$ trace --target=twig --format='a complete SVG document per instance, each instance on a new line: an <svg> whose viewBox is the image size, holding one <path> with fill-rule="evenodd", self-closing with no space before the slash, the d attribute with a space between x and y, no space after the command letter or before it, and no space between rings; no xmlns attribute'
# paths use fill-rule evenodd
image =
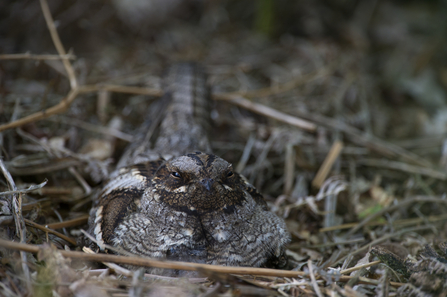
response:
<svg viewBox="0 0 447 297"><path fill-rule="evenodd" d="M124 93L142 95L146 95L150 96L159 97L163 95L163 91L160 89L144 88L140 87L126 86L118 85L98 84L97 86L98 90L102 90L119 93Z"/></svg>
<svg viewBox="0 0 447 297"><path fill-rule="evenodd" d="M87 196L92 192L92 190L90 186L81 175L81 174L78 173L74 166L72 166L68 168L68 170L85 191L84 195Z"/></svg>
<svg viewBox="0 0 447 297"><path fill-rule="evenodd" d="M279 277L296 277L300 276L305 277L307 273L299 271L277 270L273 269L259 268L223 266L204 264L185 262L165 261L139 257L131 257L106 254L87 254L73 251L59 250L62 256L69 258L81 259L86 261L109 262L125 264L146 267L150 267L196 271L203 269L212 272L246 275L259 275ZM38 253L41 248L40 246L18 243L2 239L0 239L0 247L34 253ZM360 281L371 284L377 284L377 281L362 277ZM336 280L345 282L351 279L351 276L339 276ZM402 286L402 283L389 282L392 286L397 287Z"/></svg>
<svg viewBox="0 0 447 297"><path fill-rule="evenodd" d="M66 70L70 83L72 91L78 87L78 83L75 74L74 70L68 58L66 58L66 53L58 34L48 5L47 0L40 0L42 10L45 20L53 42L59 55L62 57L62 61Z"/></svg>
<svg viewBox="0 0 447 297"><path fill-rule="evenodd" d="M45 232L48 233L52 234L66 241L75 246L77 245L76 241L73 239L63 234L48 228L36 223L31 221L27 219L23 219L26 224L27 225Z"/></svg>
<svg viewBox="0 0 447 297"><path fill-rule="evenodd" d="M0 60L15 60L20 59L41 60L55 60L68 59L72 59L70 60L76 59L76 56L72 54L60 55L42 55L26 53L22 53L24 54L1 54L0 56Z"/></svg>
<svg viewBox="0 0 447 297"><path fill-rule="evenodd" d="M144 277L150 279L158 279L174 281L178 281L178 277L171 277L159 275L145 273ZM88 273L90 277L91 276L98 276L106 272L109 268L105 269L90 269ZM208 278L187 278L187 280L191 283L200 283L209 282Z"/></svg>
<svg viewBox="0 0 447 297"><path fill-rule="evenodd" d="M328 154L322 164L315 177L312 182L312 185L317 188L320 188L323 183L328 175L334 163L340 154L343 148L343 144L341 141L337 140L333 144Z"/></svg>
<svg viewBox="0 0 447 297"><path fill-rule="evenodd" d="M24 194L27 193L35 191L40 189L46 185L47 181L46 179L45 181L40 184L36 185L32 185L26 189L18 190L18 189L11 191L0 192L0 196L15 194L20 193Z"/></svg>
<svg viewBox="0 0 447 297"><path fill-rule="evenodd" d="M101 90L105 90L128 93L141 94L156 96L159 96L163 93L157 89L144 88L128 87L124 86L92 85L86 85L84 86L80 86L70 91L67 96L62 99L59 103L45 110L41 111L35 113L25 117L12 122L0 125L0 132L12 128L19 127L32 122L47 118L55 114L61 113L67 110L71 104L76 98L78 95L88 93L95 92Z"/></svg>
<svg viewBox="0 0 447 297"><path fill-rule="evenodd" d="M304 276L305 272L295 271L279 270L264 268L236 267L214 265L175 261L166 261L148 258L121 256L106 254L89 254L72 251L58 250L64 257L80 259L87 261L108 262L146 267L150 267L170 269L176 269L192 271L197 271L201 269L213 272L226 273L259 275L283 277L291 277ZM34 245L18 243L2 239L0 239L0 247L34 253L38 253L41 247Z"/></svg>
<svg viewBox="0 0 447 297"><path fill-rule="evenodd" d="M295 177L295 150L292 143L288 143L286 146L285 154L284 175L284 195L290 196L290 195L292 191L293 184Z"/></svg>
<svg viewBox="0 0 447 297"><path fill-rule="evenodd" d="M316 281L315 275L314 275L312 262L309 258L308 263L309 272L310 276L312 285L318 297L323 297L323 296Z"/></svg>
<svg viewBox="0 0 447 297"><path fill-rule="evenodd" d="M107 262L103 262L103 264L110 268L114 270L119 274L130 277L133 276L133 272L114 263ZM96 254L91 249L87 247L83 247L83 251L88 254Z"/></svg>
<svg viewBox="0 0 447 297"><path fill-rule="evenodd" d="M274 109L260 104L251 102L251 101L241 97L229 94L221 93L217 94L212 94L213 99L217 100L226 101L249 110L255 113L263 115L274 119L278 121L286 123L304 130L312 132L315 131L317 126L313 123L306 120L301 119L297 117L289 115Z"/></svg>
<svg viewBox="0 0 447 297"><path fill-rule="evenodd" d="M363 265L361 265L347 269L340 271L340 274L348 274L354 271L361 270L359 269L370 267L381 263L381 261L374 261Z"/></svg>
<svg viewBox="0 0 447 297"><path fill-rule="evenodd" d="M46 110L40 111L25 117L12 122L0 125L0 132L7 129L23 126L24 125L41 119L46 118L52 115L65 111L76 97L78 94L92 91L93 90L83 87L71 90L66 97L61 100L58 104L53 106Z"/></svg>
<svg viewBox="0 0 447 297"><path fill-rule="evenodd" d="M381 282L376 280L363 277L351 276L347 276L343 275L345 276L341 276L337 281L347 282L352 279L354 278L358 278L358 283L366 284L379 285L380 283ZM394 287L400 287L406 284L404 283L394 282L390 282L389 284Z"/></svg>
<svg viewBox="0 0 447 297"><path fill-rule="evenodd" d="M45 225L45 227L52 229L59 229L77 226L87 223L89 216L90 215L84 215L80 217L70 220L65 221L57 223L53 223Z"/></svg>

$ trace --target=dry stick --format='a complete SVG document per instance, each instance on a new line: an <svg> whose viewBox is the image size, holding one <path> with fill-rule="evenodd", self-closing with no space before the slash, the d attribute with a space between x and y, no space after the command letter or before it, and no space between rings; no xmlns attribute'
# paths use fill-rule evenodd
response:
<svg viewBox="0 0 447 297"><path fill-rule="evenodd" d="M142 94L155 96L159 96L163 93L161 91L156 89L142 88L137 88L121 86L116 86L88 85L80 86L70 91L66 97L62 99L59 103L43 111L38 112L12 122L6 124L0 125L0 132L8 129L22 126L26 124L46 118L51 116L55 114L61 113L68 109L71 104L76 98L80 94L95 92L101 90L113 90L117 92Z"/></svg>
<svg viewBox="0 0 447 297"><path fill-rule="evenodd" d="M83 216L70 220L65 221L56 223L53 223L45 225L45 227L52 229L59 229L77 226L85 224L88 222L89 215L83 215Z"/></svg>
<svg viewBox="0 0 447 297"><path fill-rule="evenodd" d="M284 194L288 196L292 193L292 189L295 176L295 151L294 147L292 143L288 143L286 146L285 160L284 169Z"/></svg>
<svg viewBox="0 0 447 297"><path fill-rule="evenodd" d="M272 118L281 122L283 122L307 131L314 132L317 126L313 123L306 120L301 119L297 117L289 115L269 107L256 103L251 102L251 101L241 97L227 94L224 93L212 94L213 99L217 100L226 101L238 106L242 107L256 113Z"/></svg>
<svg viewBox="0 0 447 297"><path fill-rule="evenodd" d="M176 269L192 271L196 271L201 269L213 272L226 273L260 275L284 277L296 277L306 275L306 272L279 270L263 268L237 267L222 266L205 264L171 261L166 261L147 258L137 257L120 256L107 254L89 254L72 251L58 250L64 257L80 259L86 261L109 262L146 267L150 267L170 269ZM33 245L18 243L1 239L0 240L0 247L34 253L38 253L42 247Z"/></svg>
<svg viewBox="0 0 447 297"><path fill-rule="evenodd" d="M66 97L62 99L59 103L46 110L38 112L12 122L0 125L0 132L4 130L21 126L50 116L57 113L65 111L76 97L80 91L79 89L75 89L70 91Z"/></svg>
<svg viewBox="0 0 447 297"><path fill-rule="evenodd" d="M329 152L321 166L312 182L312 185L317 188L320 188L323 183L326 179L334 163L340 154L342 150L344 144L340 141L338 140L333 143L333 144Z"/></svg>
<svg viewBox="0 0 447 297"><path fill-rule="evenodd" d="M366 284L379 285L380 283L380 281L369 279L365 277L349 276L343 276L341 277L340 277L339 281L346 282L350 281L349 280L354 278L358 278L358 279L357 283ZM405 283L393 282L389 282L390 285L396 287L400 287L406 285Z"/></svg>
<svg viewBox="0 0 447 297"><path fill-rule="evenodd" d="M81 259L86 261L109 262L132 265L146 267L150 267L196 271L203 269L212 272L245 275L259 275L281 277L291 277L306 276L307 273L299 271L278 270L265 268L235 267L204 264L184 262L168 261L157 260L148 258L120 256L107 254L87 254L79 252L62 250L58 250L62 256L69 258ZM2 247L14 250L19 250L32 253L38 253L42 246L38 246L14 242L2 239L0 239L0 247ZM353 277L347 276L340 276L336 278L339 281L348 281ZM361 278L363 282L375 284L377 281ZM390 284L396 287L402 286L404 284L391 282Z"/></svg>
<svg viewBox="0 0 447 297"><path fill-rule="evenodd" d="M103 262L103 264L112 269L119 274L130 277L133 276L133 272L114 263L108 262ZM91 254L96 254L91 249L87 247L83 247L83 251L86 253Z"/></svg>
<svg viewBox="0 0 447 297"><path fill-rule="evenodd" d="M346 274L350 273L354 271L361 270L359 269L370 267L381 263L380 259L379 261L375 261L362 265L354 267L340 271L340 274Z"/></svg>
<svg viewBox="0 0 447 297"><path fill-rule="evenodd" d="M10 191L0 192L0 196L8 195L17 194L19 193L24 194L35 191L41 190L41 188L45 186L47 182L46 178L41 184L36 185L32 185L30 186L26 189L18 190L16 187L16 190ZM7 179L12 180L12 178L10 175ZM21 209L23 209L23 205L21 205Z"/></svg>
<svg viewBox="0 0 447 297"><path fill-rule="evenodd" d="M313 267L312 262L309 258L308 263L308 265L311 282L314 289L318 297L323 297L323 296L316 281L315 275L313 271Z"/></svg>
<svg viewBox="0 0 447 297"><path fill-rule="evenodd" d="M110 85L107 84L103 85L98 85L98 90L102 90L119 93L127 93L132 94L145 95L159 97L163 95L163 91L160 89L145 88L128 86L114 85Z"/></svg>
<svg viewBox="0 0 447 297"><path fill-rule="evenodd" d="M70 82L71 90L77 89L78 85L74 70L68 58L65 57L66 53L62 43L57 32L48 4L46 0L40 0L42 11L49 31L53 42L59 55L62 56L62 61L66 70Z"/></svg>
<svg viewBox="0 0 447 297"><path fill-rule="evenodd" d="M75 168L76 167L72 166L67 169L81 186L82 187L84 191L84 195L87 196L92 192L92 190L90 186L85 180L78 172Z"/></svg>
<svg viewBox="0 0 447 297"><path fill-rule="evenodd" d="M161 279L166 280L177 281L180 280L176 277L171 277L158 275L145 273L144 277L151 279ZM88 273L89 276L99 276L105 272L105 271L110 268L104 268L100 269L90 269ZM200 283L209 282L208 278L187 278L188 282L193 283Z"/></svg>
<svg viewBox="0 0 447 297"><path fill-rule="evenodd" d="M4 54L0 55L0 60L13 60L20 59L41 60L55 60L68 59L72 59L70 60L76 59L76 56L75 56L71 54L63 55L42 55L26 53L22 53L24 54Z"/></svg>
<svg viewBox="0 0 447 297"><path fill-rule="evenodd" d="M401 162L391 161L387 160L373 159L364 159L356 161L358 164L367 166L380 167L390 169L399 170L405 172L419 174L431 177L442 180L447 180L447 174L444 172L429 168L418 166L411 165Z"/></svg>
<svg viewBox="0 0 447 297"><path fill-rule="evenodd" d="M71 195L73 192L73 190L69 188L55 187L48 186L39 190L37 193L42 196L46 196L63 195Z"/></svg>
<svg viewBox="0 0 447 297"><path fill-rule="evenodd" d="M407 206L417 202L425 202L442 203L447 204L447 200L446 199L438 198L434 198L422 196L418 196L413 198L405 200L396 205L390 206L379 211L374 214L371 215L366 218L358 224L345 235L346 238L350 236L359 230L368 223L376 218L381 216L386 213L389 212L402 208L407 207Z"/></svg>
<svg viewBox="0 0 447 297"><path fill-rule="evenodd" d="M32 227L54 235L62 239L63 239L73 245L76 246L77 244L75 240L65 235L53 230L36 223L27 219L24 219L25 224Z"/></svg>

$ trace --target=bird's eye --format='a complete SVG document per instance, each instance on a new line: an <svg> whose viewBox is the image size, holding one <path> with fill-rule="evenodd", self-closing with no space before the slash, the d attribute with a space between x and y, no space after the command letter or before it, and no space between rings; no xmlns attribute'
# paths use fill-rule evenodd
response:
<svg viewBox="0 0 447 297"><path fill-rule="evenodd" d="M173 177L180 178L180 174L179 173L174 171L175 172L171 172L171 174Z"/></svg>
<svg viewBox="0 0 447 297"><path fill-rule="evenodd" d="M233 171L229 171L227 174L227 177L232 177L234 175Z"/></svg>

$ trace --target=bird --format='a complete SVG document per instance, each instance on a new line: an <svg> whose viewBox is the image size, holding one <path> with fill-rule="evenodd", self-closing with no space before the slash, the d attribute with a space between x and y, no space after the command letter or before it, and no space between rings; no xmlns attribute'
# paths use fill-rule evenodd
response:
<svg viewBox="0 0 447 297"><path fill-rule="evenodd" d="M212 153L208 136L210 99L204 72L198 64L182 62L170 67L164 79L164 112L157 113L163 117L159 125L158 138L151 144L147 135L138 137L141 141L130 146L119 163L120 168L114 171L96 198L90 213L88 233L97 241L91 244L104 251L106 246L112 246L136 255L154 258L229 266L285 268L287 264L285 249L290 240L290 234L283 219L269 210L263 197L244 176L234 171L232 164Z"/></svg>

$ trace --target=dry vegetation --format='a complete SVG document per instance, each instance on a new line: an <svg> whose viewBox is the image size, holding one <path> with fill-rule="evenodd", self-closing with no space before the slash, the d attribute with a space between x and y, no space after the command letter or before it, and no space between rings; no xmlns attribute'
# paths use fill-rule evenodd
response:
<svg viewBox="0 0 447 297"><path fill-rule="evenodd" d="M0 207L0 295L11 296L387 296L446 296L447 208L447 59L447 7L444 1L402 1L308 0L304 1L112 0L73 1L19 0L0 2ZM254 268L224 267L91 253L75 244L85 227L92 199L142 122L151 103L160 96L160 77L165 66L177 60L197 60L207 68L215 102L212 114L214 124L213 145L216 154L232 162L265 196L271 208L285 218L294 239L287 250L294 269L290 271ZM129 264L199 271L200 277L178 279L145 274L144 269L129 271L119 264Z"/></svg>

